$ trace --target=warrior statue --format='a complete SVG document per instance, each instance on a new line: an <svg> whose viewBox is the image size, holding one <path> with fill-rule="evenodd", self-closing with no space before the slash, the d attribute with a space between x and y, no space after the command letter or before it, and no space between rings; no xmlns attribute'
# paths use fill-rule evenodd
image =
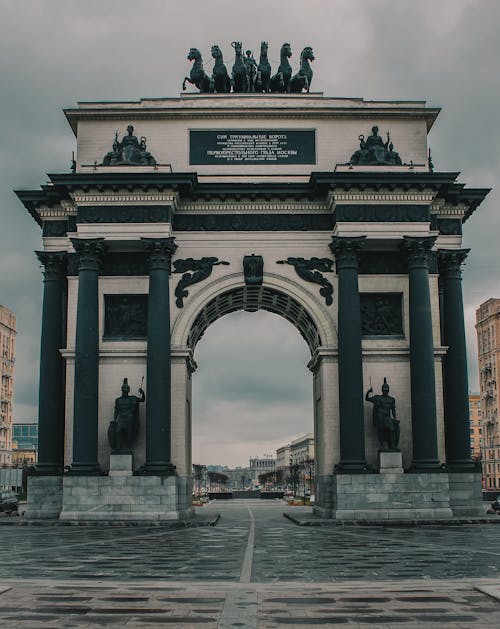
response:
<svg viewBox="0 0 500 629"><path fill-rule="evenodd" d="M143 389L139 387L140 398L134 395L129 395L130 391L127 378L124 378L122 388L122 395L115 400L114 419L110 423L108 430L108 438L109 444L112 449L112 454L127 454L131 453L132 446L137 436L139 428L139 404L145 401L145 395Z"/></svg>
<svg viewBox="0 0 500 629"><path fill-rule="evenodd" d="M382 387L382 395L370 395L373 391L371 386L366 394L365 400L373 404L373 424L377 429L380 449L384 449L384 444L387 444L387 449L391 451L399 451L400 423L396 418L395 399L389 395L389 386L385 377Z"/></svg>

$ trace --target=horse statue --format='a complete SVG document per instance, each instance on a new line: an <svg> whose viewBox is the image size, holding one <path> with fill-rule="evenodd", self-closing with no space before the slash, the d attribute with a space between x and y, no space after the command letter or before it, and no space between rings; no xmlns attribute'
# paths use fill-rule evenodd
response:
<svg viewBox="0 0 500 629"><path fill-rule="evenodd" d="M108 441L113 454L126 453L131 452L132 447L139 430L139 404L145 401L145 395L143 390L139 387L140 398L134 395L129 395L130 391L127 378L124 378L121 390L123 395L115 400L114 418L110 423L108 430Z"/></svg>
<svg viewBox="0 0 500 629"><path fill-rule="evenodd" d="M291 80L290 87L290 91L293 93L300 93L304 90L309 93L313 75L313 73L309 62L314 60L313 50L309 45L302 50L300 58L300 68L297 74L295 74Z"/></svg>
<svg viewBox="0 0 500 629"><path fill-rule="evenodd" d="M230 44L235 50L235 61L232 68L231 83L233 92L238 93L246 93L248 90L248 81L246 64L243 59L242 50L242 43L234 41Z"/></svg>
<svg viewBox="0 0 500 629"><path fill-rule="evenodd" d="M260 92L268 93L270 90L271 66L268 60L268 43L264 41L261 44L259 62L257 68L257 74L255 86L255 91Z"/></svg>
<svg viewBox="0 0 500 629"><path fill-rule="evenodd" d="M186 81L196 86L200 91L200 93L206 93L213 92L213 85L210 77L204 72L202 57L200 51L195 48L191 48L187 56L187 59L194 62L190 72L190 76L184 78L182 85L183 92L186 90Z"/></svg>
<svg viewBox="0 0 500 629"><path fill-rule="evenodd" d="M212 74L212 81L215 93L229 93L231 90L231 82L226 67L223 62L223 55L218 45L213 45L211 49L211 56L215 59L215 63Z"/></svg>
<svg viewBox="0 0 500 629"><path fill-rule="evenodd" d="M292 55L290 43L284 43L281 48L280 53L280 64L277 72L270 80L270 91L273 92L290 93L290 85L292 73L292 69L288 60Z"/></svg>

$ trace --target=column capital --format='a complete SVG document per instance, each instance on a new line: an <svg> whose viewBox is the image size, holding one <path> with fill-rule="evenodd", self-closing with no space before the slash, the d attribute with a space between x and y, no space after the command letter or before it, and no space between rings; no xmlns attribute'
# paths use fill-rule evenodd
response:
<svg viewBox="0 0 500 629"><path fill-rule="evenodd" d="M333 254L334 252L337 271L341 268L358 268L358 252L366 245L366 236L350 237L333 236L329 246Z"/></svg>
<svg viewBox="0 0 500 629"><path fill-rule="evenodd" d="M149 254L150 270L158 269L170 271L170 267L171 259L178 246L174 243L175 237L163 238L153 238L143 237L141 239L145 249Z"/></svg>
<svg viewBox="0 0 500 629"><path fill-rule="evenodd" d="M429 268L429 263L430 253L436 239L436 236L419 237L409 236L403 236L402 250L406 252L408 257L408 265L409 269L416 268Z"/></svg>
<svg viewBox="0 0 500 629"><path fill-rule="evenodd" d="M56 280L60 280L65 276L67 257L67 252L63 251L56 251L52 252L42 251L35 251L35 254L40 262L44 267L43 274L44 272L44 281Z"/></svg>
<svg viewBox="0 0 500 629"><path fill-rule="evenodd" d="M70 240L78 256L79 263L78 268L79 271L85 270L98 271L101 265L103 256L106 250L106 246L104 242L104 238L98 238L85 239L71 238Z"/></svg>
<svg viewBox="0 0 500 629"><path fill-rule="evenodd" d="M469 253L470 249L451 249L447 250L441 248L438 252L438 262L440 274L444 277L456 279L461 279L461 266L465 261Z"/></svg>

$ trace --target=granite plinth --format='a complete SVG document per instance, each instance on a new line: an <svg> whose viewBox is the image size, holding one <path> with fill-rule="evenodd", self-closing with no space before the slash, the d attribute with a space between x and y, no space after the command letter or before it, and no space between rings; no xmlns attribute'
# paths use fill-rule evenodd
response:
<svg viewBox="0 0 500 629"><path fill-rule="evenodd" d="M133 454L110 454L110 461L109 476L132 476L133 462Z"/></svg>
<svg viewBox="0 0 500 629"><path fill-rule="evenodd" d="M389 520L448 519L454 517L450 504L450 494L449 475L445 473L411 473L405 474L388 472L379 474L335 474L333 480L334 520Z"/></svg>
<svg viewBox="0 0 500 629"><path fill-rule="evenodd" d="M378 456L379 470L380 474L390 473L394 473L403 474L402 457L401 451L393 451L379 450Z"/></svg>
<svg viewBox="0 0 500 629"><path fill-rule="evenodd" d="M63 479L62 475L52 475L48 476L36 475L28 477L28 501L26 510L23 515L29 519L58 519L62 509L63 493Z"/></svg>
<svg viewBox="0 0 500 629"><path fill-rule="evenodd" d="M86 522L113 521L155 522L166 520L189 519L193 513L189 479L175 476L166 477L156 476L128 476L68 476L63 479L63 506L60 519L66 521Z"/></svg>

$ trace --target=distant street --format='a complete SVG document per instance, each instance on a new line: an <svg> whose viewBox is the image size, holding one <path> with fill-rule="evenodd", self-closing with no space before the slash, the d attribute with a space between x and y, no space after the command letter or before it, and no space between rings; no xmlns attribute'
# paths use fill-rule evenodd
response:
<svg viewBox="0 0 500 629"><path fill-rule="evenodd" d="M130 627L157 626L264 627L354 624L358 626L416 626L425 619L447 619L455 626L500 626L500 602L473 589L471 585L492 585L500 591L500 525L394 527L350 526L298 527L282 516L284 511L302 507L288 507L279 501L238 500L215 502L197 511L204 516L218 512L222 515L216 527L174 529L153 527L1 526L0 583L0 617L3 627L90 627L108 623Z"/></svg>

